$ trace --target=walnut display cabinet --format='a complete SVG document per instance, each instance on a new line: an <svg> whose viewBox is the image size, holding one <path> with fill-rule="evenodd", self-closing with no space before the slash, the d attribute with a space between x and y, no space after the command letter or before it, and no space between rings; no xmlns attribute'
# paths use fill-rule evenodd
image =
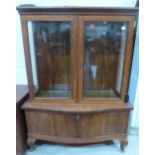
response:
<svg viewBox="0 0 155 155"><path fill-rule="evenodd" d="M130 70L135 27L138 10L137 8L67 8L69 7L58 8L27 6L21 6L17 7L21 18L22 31L29 88L30 96L29 101L22 106L25 111L28 133L28 137L27 142L30 147L37 140L42 140L61 143L76 144L92 143L112 140L116 139L120 141L120 147L122 151L127 144L127 133L130 110L133 109L131 105L125 102L125 97L127 93Z"/></svg>

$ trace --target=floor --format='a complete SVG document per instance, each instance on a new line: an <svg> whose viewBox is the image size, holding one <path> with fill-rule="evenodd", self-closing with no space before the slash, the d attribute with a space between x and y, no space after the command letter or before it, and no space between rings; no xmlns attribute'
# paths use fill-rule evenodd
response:
<svg viewBox="0 0 155 155"><path fill-rule="evenodd" d="M132 129L128 137L128 141L129 143L126 148L124 153L121 152L119 146L120 148L120 145L118 141L114 141L113 144L109 145L103 144L104 143L86 145L80 146L73 146L58 144L45 144L37 145L36 144L35 149L26 151L26 155L87 155L85 154L92 155L130 155L138 155L138 148L139 144L138 131L137 129Z"/></svg>

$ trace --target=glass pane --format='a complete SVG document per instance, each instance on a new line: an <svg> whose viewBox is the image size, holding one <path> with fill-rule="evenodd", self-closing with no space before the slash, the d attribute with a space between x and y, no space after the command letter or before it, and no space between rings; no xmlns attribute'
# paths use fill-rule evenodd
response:
<svg viewBox="0 0 155 155"><path fill-rule="evenodd" d="M103 22L98 21L100 22L87 21L89 22L85 22L84 29L85 34L84 32L85 37L84 39L85 43L84 50L84 97L87 98L116 98L120 97L123 68L124 57L125 53L126 41L128 22L107 22L103 21Z"/></svg>
<svg viewBox="0 0 155 155"><path fill-rule="evenodd" d="M55 97L70 98L71 96L71 62L70 41L70 22L45 21L40 21L30 22L29 20L28 25L29 41L30 47L31 61L32 65L33 81L35 89L36 96L39 97Z"/></svg>

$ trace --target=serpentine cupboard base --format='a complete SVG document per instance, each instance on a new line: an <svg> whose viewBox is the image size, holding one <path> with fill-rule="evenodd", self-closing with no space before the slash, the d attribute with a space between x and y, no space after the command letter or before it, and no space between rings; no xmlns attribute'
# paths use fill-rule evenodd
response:
<svg viewBox="0 0 155 155"><path fill-rule="evenodd" d="M112 140L116 139L120 141L120 148L123 152L125 147L128 143L127 138L127 130L129 117L129 113L132 108L130 105L123 104L119 106L117 104L117 108L113 105L109 106L105 105L100 107L100 111L96 110L95 106L91 109L88 104L86 109L86 105L79 105L75 104L72 108L65 109L61 109L61 105L55 109L55 105L51 104L44 106L48 109L44 108L42 110L42 105L32 104L25 104L23 107L25 110L26 117L28 129L28 136L27 143L30 147L34 144L36 140L44 140L54 142L69 144L77 144L92 143L105 141Z"/></svg>

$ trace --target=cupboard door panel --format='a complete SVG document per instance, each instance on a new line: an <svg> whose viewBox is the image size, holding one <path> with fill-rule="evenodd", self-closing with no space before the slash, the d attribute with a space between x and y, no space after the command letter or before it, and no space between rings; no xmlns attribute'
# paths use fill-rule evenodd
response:
<svg viewBox="0 0 155 155"><path fill-rule="evenodd" d="M33 66L32 70L33 72L33 79L35 84L35 88L38 92L35 94L39 97L65 97L70 98L71 94L71 51L70 47L71 47L70 43L71 39L70 36L71 26L70 22L52 21L35 21L31 22L28 22L29 37L30 41L31 58ZM32 40L31 38L32 35Z"/></svg>
<svg viewBox="0 0 155 155"><path fill-rule="evenodd" d="M86 137L95 137L108 135L119 134L126 134L127 130L128 120L129 112L105 112L105 113L87 114L82 114L80 115L79 130L79 137L83 138Z"/></svg>
<svg viewBox="0 0 155 155"><path fill-rule="evenodd" d="M69 114L53 113L41 111L26 111L26 117L28 129L28 133L32 134L45 135L57 137L72 138L77 137L77 127L75 114Z"/></svg>
<svg viewBox="0 0 155 155"><path fill-rule="evenodd" d="M80 101L84 102L88 102L92 101L101 102L106 99L117 100L124 97L126 86L127 88L127 83L122 83L127 80L129 71L132 42L128 42L133 36L133 30L131 30L134 26L134 18L127 16L116 16L118 17L110 16L80 16L79 21L79 47L80 51L79 56L79 60L80 66L79 71L79 95ZM125 67L128 67L128 70L125 71Z"/></svg>
<svg viewBox="0 0 155 155"><path fill-rule="evenodd" d="M75 38L77 30L77 26L76 21L74 16L67 15L69 16L58 15L57 17L51 15L35 16L25 16L22 18L22 22L25 39L27 43L25 46L25 54L27 59L27 67L29 74L29 78L28 76L30 88L30 93L30 97L43 98L58 99L71 100L75 102L77 89L76 87L77 83L76 78L77 78L76 63L76 40Z"/></svg>

